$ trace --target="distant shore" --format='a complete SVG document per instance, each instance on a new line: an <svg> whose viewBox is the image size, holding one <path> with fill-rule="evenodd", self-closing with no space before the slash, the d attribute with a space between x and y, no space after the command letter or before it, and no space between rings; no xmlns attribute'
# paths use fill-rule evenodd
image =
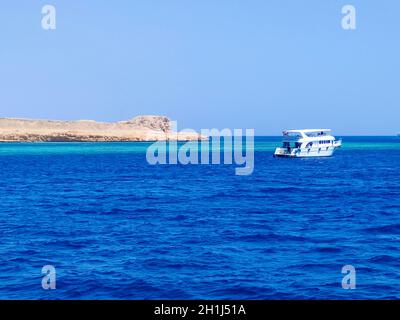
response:
<svg viewBox="0 0 400 320"><path fill-rule="evenodd" d="M169 140L176 141L193 141L202 140L207 139L196 132L178 132L172 131L170 119L164 116L149 116L138 116L129 121L111 122L98 122L91 120L65 121L4 118L0 118L0 142L103 142L138 142L165 141Z"/></svg>

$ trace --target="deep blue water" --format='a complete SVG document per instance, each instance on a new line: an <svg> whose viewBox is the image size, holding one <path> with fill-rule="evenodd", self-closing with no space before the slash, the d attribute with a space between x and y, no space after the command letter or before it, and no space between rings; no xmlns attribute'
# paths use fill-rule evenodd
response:
<svg viewBox="0 0 400 320"><path fill-rule="evenodd" d="M0 299L237 299L379 299L400 298L400 142L393 137L344 137L344 146L330 158L308 159L277 159L272 157L273 148L279 144L279 138L260 137L256 140L254 173L249 176L234 175L235 165L175 165L151 166L146 162L145 151L148 143L87 143L0 144ZM54 265L57 272L56 290L43 290L41 268L46 264ZM343 290L341 268L348 264L356 268L356 290Z"/></svg>

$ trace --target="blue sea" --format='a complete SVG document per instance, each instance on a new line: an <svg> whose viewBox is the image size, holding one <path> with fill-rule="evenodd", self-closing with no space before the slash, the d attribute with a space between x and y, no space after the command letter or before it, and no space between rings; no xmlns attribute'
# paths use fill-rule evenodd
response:
<svg viewBox="0 0 400 320"><path fill-rule="evenodd" d="M74 143L0 144L0 299L400 299L400 141L395 137L343 137L343 147L330 158L286 159L272 157L273 149L280 144L280 137L257 137L255 143L255 161L253 174L246 176L235 175L235 165L149 165L146 160L146 149L150 143ZM56 290L42 289L43 265L53 265L56 271ZM342 289L343 265L353 265L356 271L356 289Z"/></svg>

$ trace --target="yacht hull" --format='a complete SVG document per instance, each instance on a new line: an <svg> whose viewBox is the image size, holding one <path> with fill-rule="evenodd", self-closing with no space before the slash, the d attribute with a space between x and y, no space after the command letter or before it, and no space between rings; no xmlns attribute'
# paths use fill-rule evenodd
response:
<svg viewBox="0 0 400 320"><path fill-rule="evenodd" d="M336 148L334 147L323 147L321 148L299 149L293 149L289 151L287 149L281 148L277 148L274 154L274 157L296 158L317 157L328 157L332 156Z"/></svg>

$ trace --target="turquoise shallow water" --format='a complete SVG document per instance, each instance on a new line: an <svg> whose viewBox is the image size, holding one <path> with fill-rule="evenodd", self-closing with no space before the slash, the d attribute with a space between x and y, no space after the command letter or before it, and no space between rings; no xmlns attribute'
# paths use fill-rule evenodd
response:
<svg viewBox="0 0 400 320"><path fill-rule="evenodd" d="M147 148L152 144L145 142L123 143L70 143L72 142L62 143L53 142L51 143L6 143L0 144L0 155L30 155L65 154L93 154L116 153L146 153ZM351 150L400 150L400 138L396 137L366 137L344 137L344 143L342 149ZM256 137L255 140L254 150L257 151L273 152L277 146L281 145L281 137ZM179 143L181 146L183 143Z"/></svg>
<svg viewBox="0 0 400 320"><path fill-rule="evenodd" d="M400 141L395 137L343 137L344 146L330 158L298 159L277 159L272 157L273 149L280 144L280 137L257 137L255 145L255 165L253 175L236 177L233 165L149 165L144 156L149 143L72 143L0 144L0 283L0 298L53 299L101 299L188 299L197 298L228 299L344 299L367 298L387 299L400 297L400 172ZM41 268L47 264L55 265L57 272L57 290L46 291L41 288ZM356 290L344 290L341 286L341 267L348 264L356 267Z"/></svg>

